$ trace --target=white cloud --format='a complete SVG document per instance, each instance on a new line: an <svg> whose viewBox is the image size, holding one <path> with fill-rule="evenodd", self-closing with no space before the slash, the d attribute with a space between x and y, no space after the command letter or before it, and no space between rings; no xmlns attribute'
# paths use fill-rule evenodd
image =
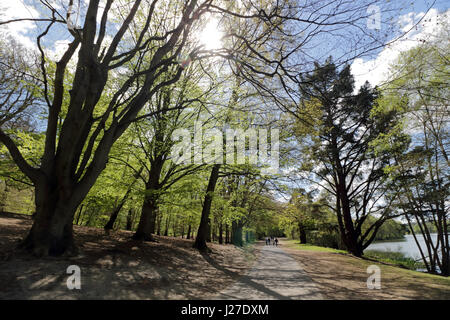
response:
<svg viewBox="0 0 450 320"><path fill-rule="evenodd" d="M25 4L21 1L0 0L0 21L5 21L13 19L24 18L38 18L39 14L33 7ZM0 26L0 32L4 32L10 35L25 46L28 47L35 47L35 44L27 35L28 32L38 27L36 25L33 21L21 21L19 22L15 22Z"/></svg>
<svg viewBox="0 0 450 320"><path fill-rule="evenodd" d="M438 20L444 19L450 23L450 9L443 13L439 13L437 9L431 9L426 15L422 12L418 13L411 12L398 18L398 22L402 31L405 32L409 31L407 35L401 39L384 48L375 59L366 61L359 58L354 60L351 66L351 70L355 78L355 90L357 90L363 85L366 80L370 82L372 86L379 85L386 81L388 77L390 65L398 58L400 52L409 50L422 42L419 41L424 39L428 41L433 39L442 27L442 23L437 24ZM415 27L415 25L423 16L424 18L420 24Z"/></svg>
<svg viewBox="0 0 450 320"><path fill-rule="evenodd" d="M49 54L50 58L54 60L54 61L58 61L62 56L67 49L71 41L69 40L56 40L54 43L52 50L50 50Z"/></svg>

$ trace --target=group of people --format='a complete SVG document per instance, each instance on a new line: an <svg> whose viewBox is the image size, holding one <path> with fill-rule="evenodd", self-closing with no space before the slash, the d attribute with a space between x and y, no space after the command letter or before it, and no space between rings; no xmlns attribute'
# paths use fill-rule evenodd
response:
<svg viewBox="0 0 450 320"><path fill-rule="evenodd" d="M266 237L265 242L266 240L266 245L270 245L272 244L274 246L278 246L278 239L273 237Z"/></svg>

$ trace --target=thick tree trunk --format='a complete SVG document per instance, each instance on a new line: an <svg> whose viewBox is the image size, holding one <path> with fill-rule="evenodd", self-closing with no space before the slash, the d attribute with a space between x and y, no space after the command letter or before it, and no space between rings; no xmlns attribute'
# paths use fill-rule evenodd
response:
<svg viewBox="0 0 450 320"><path fill-rule="evenodd" d="M36 213L33 224L28 234L19 247L24 249L39 257L48 255L55 256L63 255L72 256L78 253L73 236L73 223L74 217L78 204L75 199L79 199L83 197L75 197L69 192L59 192L46 185L42 185L35 188L36 196ZM68 195L67 198L62 199L62 195Z"/></svg>
<svg viewBox="0 0 450 320"><path fill-rule="evenodd" d="M78 251L75 245L73 236L72 221L73 214L68 213L63 213L60 211L48 212L38 211L32 227L28 235L20 245L20 247L29 251L38 257L50 255L53 256L58 256L64 254L69 256L76 255Z"/></svg>
<svg viewBox="0 0 450 320"><path fill-rule="evenodd" d="M160 187L161 187L159 182L161 174L162 167L164 163L159 157L157 160L151 163L151 167L148 180L146 184L145 196L143 204L142 209L140 220L136 232L132 238L136 240L151 241L155 241L153 235L155 232L156 219L158 208L158 202L160 195Z"/></svg>
<svg viewBox="0 0 450 320"><path fill-rule="evenodd" d="M339 177L339 182L337 186L337 190L336 201L337 205L338 215L337 214L340 229L341 237L343 242L350 253L360 258L363 254L363 249L361 244L359 243L358 238L359 236L354 227L354 226L351 214L350 204L348 198L347 192L345 186L346 184L345 179L341 174Z"/></svg>
<svg viewBox="0 0 450 320"><path fill-rule="evenodd" d="M146 195L144 199L144 204L143 202L141 217L136 231L132 239L138 240L147 241L155 241L153 236L155 229L155 224L157 208L156 200L153 197Z"/></svg>
<svg viewBox="0 0 450 320"><path fill-rule="evenodd" d="M209 234L210 234L208 224L209 226L209 218L213 196L216 184L218 179L220 166L219 164L215 164L212 169L207 188L204 203L203 205L201 219L197 234L196 240L195 241L193 247L202 250L206 250L207 246L206 242Z"/></svg>
<svg viewBox="0 0 450 320"><path fill-rule="evenodd" d="M300 243L302 244L306 244L307 242L307 236L306 231L304 226L300 221L298 224L299 229L299 233Z"/></svg>

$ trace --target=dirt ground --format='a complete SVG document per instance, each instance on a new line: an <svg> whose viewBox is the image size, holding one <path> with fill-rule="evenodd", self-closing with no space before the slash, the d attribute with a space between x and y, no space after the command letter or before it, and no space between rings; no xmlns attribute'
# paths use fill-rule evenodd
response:
<svg viewBox="0 0 450 320"><path fill-rule="evenodd" d="M157 237L158 243L139 242L131 239L132 233L126 231L112 232L109 236L101 229L74 226L76 241L80 248L81 255L71 258L45 258L37 259L14 249L27 232L32 222L28 216L4 214L0 213L0 299L203 299L210 299L244 279L249 279L248 271L253 270L260 251L260 245L242 249L229 245L210 244L211 252L204 255L192 248L192 240L166 237ZM312 251L294 248L281 241L281 248L296 261L320 293L322 298L331 299L450 299L450 279L424 274L390 266L383 265L348 255L336 253ZM377 264L381 269L381 290L367 290L367 266ZM67 269L70 265L78 265L81 270L81 290L68 290L66 283L68 278ZM256 281L245 281L252 284L252 288L261 288ZM274 281L273 276L266 278L268 285Z"/></svg>
<svg viewBox="0 0 450 320"><path fill-rule="evenodd" d="M450 300L450 279L421 273L403 269L396 267L379 264L349 255L336 253L303 250L287 247L282 240L281 245L285 252L289 254L298 261L311 278L321 290L322 296L326 299L361 299L365 300L378 299L421 299L429 299ZM370 265L376 265L380 267L381 271L381 290L373 289L371 290L367 288L367 279L369 275L366 268Z"/></svg>
<svg viewBox="0 0 450 320"><path fill-rule="evenodd" d="M74 226L76 243L79 245L81 253L77 258L33 258L14 249L29 229L32 221L27 216L0 214L0 299L207 299L230 285L250 268L256 258L255 254L256 250L251 248L240 249L230 245L210 244L211 252L207 254L201 254L192 247L192 240L157 236L158 243L138 242L130 239L132 233L125 231L114 232L107 236L102 229ZM68 278L67 269L69 265L78 265L81 271L81 290L68 290L66 283Z"/></svg>

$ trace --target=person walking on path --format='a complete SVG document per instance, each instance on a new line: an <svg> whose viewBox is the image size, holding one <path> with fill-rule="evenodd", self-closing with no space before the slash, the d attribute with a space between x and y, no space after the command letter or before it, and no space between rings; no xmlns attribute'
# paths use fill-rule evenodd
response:
<svg viewBox="0 0 450 320"><path fill-rule="evenodd" d="M276 238L275 237L274 242L274 243L277 248L278 243L278 239Z"/></svg>

